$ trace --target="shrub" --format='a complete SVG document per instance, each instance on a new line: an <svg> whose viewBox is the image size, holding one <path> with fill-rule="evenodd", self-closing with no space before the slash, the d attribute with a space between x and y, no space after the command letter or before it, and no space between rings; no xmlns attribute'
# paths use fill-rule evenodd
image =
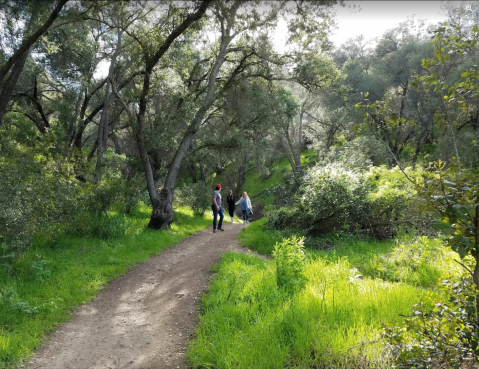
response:
<svg viewBox="0 0 479 369"><path fill-rule="evenodd" d="M203 216L207 209L211 208L212 200L212 191L209 185L204 184L202 181L198 183L192 184L176 192L176 196L178 199L180 204L189 207L193 210L196 215Z"/></svg>
<svg viewBox="0 0 479 369"><path fill-rule="evenodd" d="M268 226L278 229L300 230L310 236L314 236L342 231L346 233L371 235L380 239L393 237L397 226L408 223L418 224L423 228L432 229L433 223L419 207L422 202L418 201L418 197L413 184L409 182L398 168L388 169L384 167L372 167L367 171L363 168L353 169L340 163L335 163L324 166L317 166L308 170L304 174L292 177L288 183L275 189L275 203L278 208L271 210L268 214ZM407 170L408 176L419 179L420 171Z"/></svg>
<svg viewBox="0 0 479 369"><path fill-rule="evenodd" d="M348 170L359 171L357 170L367 171L373 163L369 157L369 153L372 152L369 147L371 140L368 136L368 138L361 137L349 142L344 143L346 144L333 146L326 157L326 162L332 164L339 164L344 168Z"/></svg>
<svg viewBox="0 0 479 369"><path fill-rule="evenodd" d="M293 293L303 289L306 284L307 279L303 272L305 265L305 259L303 242L303 238L292 237L291 239L284 239L281 243L277 243L273 252L273 256L276 266L276 278L278 287L288 293Z"/></svg>
<svg viewBox="0 0 479 369"><path fill-rule="evenodd" d="M2 246L0 250L0 258L12 254L17 256L29 247L34 233L39 232L50 234L56 233L63 225L72 219L80 203L78 182L74 177L73 165L63 159L40 154L34 156L20 155L14 159L0 158L0 242Z"/></svg>
<svg viewBox="0 0 479 369"><path fill-rule="evenodd" d="M370 213L370 206L367 195L373 190L373 184L361 173L348 170L339 165L328 164L327 166L313 168L307 172L300 190L300 209L309 221L307 225L309 233L327 233L338 229L342 229L346 231L352 231L364 222L364 220Z"/></svg>
<svg viewBox="0 0 479 369"><path fill-rule="evenodd" d="M267 228L278 229L282 230L293 229L301 229L303 221L302 220L303 215L298 208L294 207L281 207L281 208L269 210L267 219L265 224Z"/></svg>
<svg viewBox="0 0 479 369"><path fill-rule="evenodd" d="M444 300L435 301L431 308L430 304L421 303L413 307L412 315L404 320L404 327L389 327L385 329L384 337L391 346L396 368L474 368L479 364L479 321L477 315L475 301L477 292L470 278L462 278L458 281L454 282L447 280L443 282Z"/></svg>

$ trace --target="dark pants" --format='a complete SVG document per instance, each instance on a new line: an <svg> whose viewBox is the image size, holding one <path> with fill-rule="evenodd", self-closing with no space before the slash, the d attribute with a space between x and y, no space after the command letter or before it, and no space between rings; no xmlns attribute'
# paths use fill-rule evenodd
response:
<svg viewBox="0 0 479 369"><path fill-rule="evenodd" d="M244 221L249 221L249 209L245 210L242 210L243 218Z"/></svg>
<svg viewBox="0 0 479 369"><path fill-rule="evenodd" d="M222 207L220 205L220 209L218 211L216 205L212 205L213 215L214 213L213 226L213 230L216 230L217 228L217 218L219 213L220 218L218 224L218 228L221 228L224 216Z"/></svg>
<svg viewBox="0 0 479 369"><path fill-rule="evenodd" d="M229 214L231 218L232 216L233 218L234 214L235 207L229 207Z"/></svg>

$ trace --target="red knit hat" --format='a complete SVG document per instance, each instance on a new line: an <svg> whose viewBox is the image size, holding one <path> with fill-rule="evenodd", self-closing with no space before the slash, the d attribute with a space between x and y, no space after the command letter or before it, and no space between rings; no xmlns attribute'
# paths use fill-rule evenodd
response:
<svg viewBox="0 0 479 369"><path fill-rule="evenodd" d="M217 190L221 189L221 184L217 184L216 187Z"/></svg>

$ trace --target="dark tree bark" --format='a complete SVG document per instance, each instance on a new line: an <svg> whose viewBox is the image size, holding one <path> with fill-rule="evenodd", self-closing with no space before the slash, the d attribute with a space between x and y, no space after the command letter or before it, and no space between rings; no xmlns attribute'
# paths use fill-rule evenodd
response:
<svg viewBox="0 0 479 369"><path fill-rule="evenodd" d="M195 165L191 163L187 165L189 172L192 179L192 181L195 185L197 182L197 169Z"/></svg>
<svg viewBox="0 0 479 369"><path fill-rule="evenodd" d="M164 185L159 194L159 198L155 198L153 202L153 210L149 224L149 228L156 229L165 228L169 228L174 215L173 207L174 193L174 189L178 173L183 159L208 110L216 99L216 79L219 71L226 58L228 45L232 40L234 36L231 36L231 30L239 4L239 1L232 6L232 14L229 15L228 19L223 19L222 24L226 20L226 28L222 27L223 31L219 52L208 79L208 84L205 97L202 105L196 113L192 121L187 129L171 163Z"/></svg>
<svg viewBox="0 0 479 369"><path fill-rule="evenodd" d="M18 58L9 75L5 82L0 86L0 128L7 110L7 106L10 100L11 95L15 87L27 60L30 54L30 50L28 50Z"/></svg>
<svg viewBox="0 0 479 369"><path fill-rule="evenodd" d="M90 99L96 91L103 86L106 82L106 80L101 82L99 86L98 86L91 92L89 94L85 93L85 99L80 112L80 118L81 123L76 130L73 140L73 145L76 149L81 150L82 146L83 138L83 133L88 125L103 108L104 106L104 102L101 103L92 110L89 115L85 119L84 116ZM138 71L131 75L126 79L118 86L118 90L120 90L133 80L135 77L144 73L144 71Z"/></svg>
<svg viewBox="0 0 479 369"><path fill-rule="evenodd" d="M162 197L157 191L152 168L148 154L144 134L145 115L147 108L147 98L150 88L150 75L156 65L170 47L176 38L177 38L186 31L188 27L201 18L205 13L211 0L203 0L196 11L185 18L183 22L172 31L163 44L151 58L148 58L148 51L144 50L145 57L147 58L142 91L139 103L139 111L137 115L137 128L135 134L138 150L145 174L149 196L152 203L153 211L152 217L150 221L149 227L155 229L160 229L163 223L154 222L160 214L165 214L170 211L168 206L164 206L161 201ZM171 217L173 215L171 207Z"/></svg>
<svg viewBox="0 0 479 369"><path fill-rule="evenodd" d="M116 49L112 57L107 79L102 113L98 130L98 145L97 149L96 178L97 182L100 182L102 176L103 158L107 148L108 135L109 115L110 105L114 95L112 91L112 86L113 72L116 65L116 61L121 49L122 31L119 29Z"/></svg>
<svg viewBox="0 0 479 369"><path fill-rule="evenodd" d="M45 23L32 34L24 40L20 46L0 69L0 127L1 127L6 111L7 105L14 87L23 68L33 46L38 39L47 32L57 17L68 0L59 0L52 13ZM11 69L11 73L7 78L7 75Z"/></svg>

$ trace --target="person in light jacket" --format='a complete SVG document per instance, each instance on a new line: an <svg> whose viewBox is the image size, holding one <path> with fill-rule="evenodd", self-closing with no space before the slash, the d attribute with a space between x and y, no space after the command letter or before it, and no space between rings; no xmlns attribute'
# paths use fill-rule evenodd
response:
<svg viewBox="0 0 479 369"><path fill-rule="evenodd" d="M243 192L242 198L236 203L236 205L240 205L240 209L241 209L243 216L244 223L249 223L249 213L252 212L252 208L250 199L247 194L246 192Z"/></svg>

